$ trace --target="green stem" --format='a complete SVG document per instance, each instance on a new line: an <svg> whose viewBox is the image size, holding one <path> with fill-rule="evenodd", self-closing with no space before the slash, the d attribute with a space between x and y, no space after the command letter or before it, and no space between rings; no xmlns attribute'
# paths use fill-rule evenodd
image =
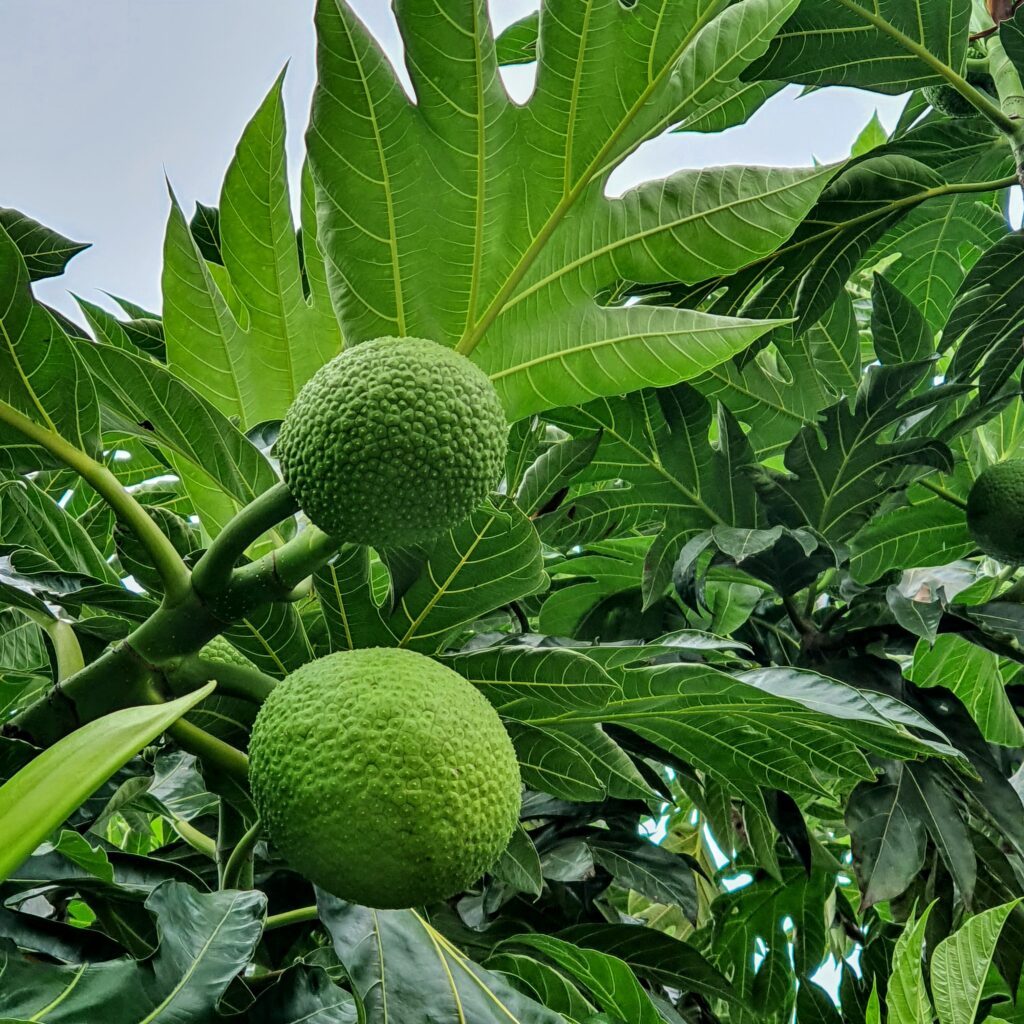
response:
<svg viewBox="0 0 1024 1024"><path fill-rule="evenodd" d="M70 624L43 612L29 609L21 609L22 613L48 634L53 646L56 665L56 679L59 682L84 669L84 660L79 642Z"/></svg>
<svg viewBox="0 0 1024 1024"><path fill-rule="evenodd" d="M220 608L233 620L240 617L236 610L240 602L247 604L287 599L294 589L338 552L341 543L314 526L308 526L289 542L260 559L234 570L230 587L223 597L210 602L213 607Z"/></svg>
<svg viewBox="0 0 1024 1024"><path fill-rule="evenodd" d="M316 920L318 919L318 909L316 905L311 905L267 917L264 926L264 932L293 924Z"/></svg>
<svg viewBox="0 0 1024 1024"><path fill-rule="evenodd" d="M184 750L197 756L219 770L225 775L246 786L248 778L248 759L246 755L234 747L184 719L180 719L168 728L167 732Z"/></svg>
<svg viewBox="0 0 1024 1024"><path fill-rule="evenodd" d="M261 821L258 817L254 823L241 838L230 855L224 868L219 888L223 890L245 887L238 885L241 877L251 865L252 852L261 832Z"/></svg>
<svg viewBox="0 0 1024 1024"><path fill-rule="evenodd" d="M279 549L235 571L230 590L215 600L203 601L191 588L182 600L172 605L166 601L123 642L107 650L95 662L58 684L4 725L4 733L27 739L41 746L49 745L86 722L146 698L139 693L153 680L172 674L185 657L196 653L225 627L250 615L255 609L272 601L285 600L294 587L337 554L338 543L312 526Z"/></svg>
<svg viewBox="0 0 1024 1024"><path fill-rule="evenodd" d="M956 507L962 510L966 510L967 504L964 500L958 497L940 485L933 482L927 479L921 479L916 482L921 486L931 491L943 500Z"/></svg>
<svg viewBox="0 0 1024 1024"><path fill-rule="evenodd" d="M950 84L954 89L1003 132L1011 136L1015 134L1017 126L983 91L974 87L955 71L932 54L927 48L895 27L885 18L865 8L854 0L838 0L846 8L874 26L908 52L915 56Z"/></svg>
<svg viewBox="0 0 1024 1024"><path fill-rule="evenodd" d="M36 423L0 399L0 421L11 427L58 459L89 483L113 510L118 519L133 532L149 555L161 579L166 600L172 603L188 593L190 574L178 552L141 505L121 484L110 470L70 443L58 434Z"/></svg>
<svg viewBox="0 0 1024 1024"><path fill-rule="evenodd" d="M809 636L815 632L813 624L806 620L800 611L793 597L789 595L782 595L782 601L788 615L795 628L803 636Z"/></svg>
<svg viewBox="0 0 1024 1024"><path fill-rule="evenodd" d="M192 655L184 658L167 676L176 692L179 686L187 693L212 680L216 680L218 684L217 692L259 704L267 698L277 684L276 680L253 667L210 661L197 655Z"/></svg>
<svg viewBox="0 0 1024 1024"><path fill-rule="evenodd" d="M172 821L172 825L184 841L198 851L211 859L216 860L216 845L213 839L183 819L175 817Z"/></svg>
<svg viewBox="0 0 1024 1024"><path fill-rule="evenodd" d="M237 561L257 538L297 511L298 505L285 484L280 482L261 494L231 519L214 540L194 568L192 582L197 592L204 595L220 594L228 588Z"/></svg>

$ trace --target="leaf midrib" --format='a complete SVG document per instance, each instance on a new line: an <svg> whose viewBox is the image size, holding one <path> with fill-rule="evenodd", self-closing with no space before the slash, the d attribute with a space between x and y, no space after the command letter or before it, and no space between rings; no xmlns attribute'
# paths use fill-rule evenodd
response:
<svg viewBox="0 0 1024 1024"><path fill-rule="evenodd" d="M506 304L545 247L558 226L601 169L612 149L645 105L650 96L661 84L700 32L718 13L719 3L712 3L697 20L672 56L663 63L661 71L651 80L587 167L571 190L558 202L545 223L524 252L480 318L469 331L465 333L456 346L456 350L465 355L471 354L487 330L504 310ZM588 17L594 1L588 0Z"/></svg>

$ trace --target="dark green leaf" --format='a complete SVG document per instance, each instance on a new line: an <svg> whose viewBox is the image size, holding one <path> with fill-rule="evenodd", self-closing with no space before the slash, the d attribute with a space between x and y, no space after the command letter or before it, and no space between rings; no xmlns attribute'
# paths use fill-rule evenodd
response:
<svg viewBox="0 0 1024 1024"><path fill-rule="evenodd" d="M113 1024L135 1024L144 1019L161 1024L182 1020L198 1022L216 1020L216 1004L233 978L249 961L261 933L265 902L263 893L231 891L203 895L181 883L169 882L154 891L146 905L156 916L162 937L158 951L149 961L118 960L105 964L54 966L21 958L13 949L0 947L0 956L4 961L4 986L0 996L0 1014L44 1017L53 1024L79 1024L94 1017L95 1008L102 1006L105 1020Z"/></svg>
<svg viewBox="0 0 1024 1024"><path fill-rule="evenodd" d="M483 969L465 956L417 911L377 911L341 902L318 889L319 917L331 933L336 953L344 965L361 1008L360 1020L372 1024L399 1020L404 1024L432 1024L439 1020L462 1020L479 1024L563 1024L562 1018L519 993L502 976Z"/></svg>
<svg viewBox="0 0 1024 1024"><path fill-rule="evenodd" d="M63 273L68 262L76 255L88 248L90 244L74 242L15 209L0 208L0 228L4 229L21 252L32 281L57 276Z"/></svg>

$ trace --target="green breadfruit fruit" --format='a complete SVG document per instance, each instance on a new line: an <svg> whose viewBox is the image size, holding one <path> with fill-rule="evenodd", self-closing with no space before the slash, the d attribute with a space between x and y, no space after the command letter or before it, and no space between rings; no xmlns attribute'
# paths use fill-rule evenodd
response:
<svg viewBox="0 0 1024 1024"><path fill-rule="evenodd" d="M464 356L431 341L413 338L381 338L352 347L320 369L301 390L285 417L276 449L286 483L310 521L339 540L381 547L405 546L431 540L468 517L500 481L507 439L507 425L501 403L487 376Z"/></svg>
<svg viewBox="0 0 1024 1024"><path fill-rule="evenodd" d="M984 470L973 484L967 500L967 524L970 535L985 554L1002 562L1013 564L1024 564L1024 460L1016 459L999 463Z"/></svg>
<svg viewBox="0 0 1024 1024"><path fill-rule="evenodd" d="M961 119L979 116L979 111L966 99L949 84L925 87L922 92L933 108L951 118ZM998 98L994 81L989 73L978 71L969 71L966 76L968 82L994 98Z"/></svg>
<svg viewBox="0 0 1024 1024"><path fill-rule="evenodd" d="M455 672L425 656L402 649L373 648L335 653L299 668L278 685L259 711L249 745L251 795L274 844L291 866L320 887L344 899L377 908L408 908L449 897L465 889L491 868L506 847L519 816L522 786L514 748L495 710L471 684Z"/></svg>
<svg viewBox="0 0 1024 1024"><path fill-rule="evenodd" d="M244 747L248 740L248 735L255 716L255 705L251 702L216 691L188 714L188 720L225 742ZM256 671L256 665L222 636L216 636L199 651L199 657L215 665L231 665Z"/></svg>
<svg viewBox="0 0 1024 1024"><path fill-rule="evenodd" d="M222 636L216 636L205 645L199 653L200 657L209 662L217 664L227 664L250 668L255 668L254 664L250 659L240 652L227 640Z"/></svg>

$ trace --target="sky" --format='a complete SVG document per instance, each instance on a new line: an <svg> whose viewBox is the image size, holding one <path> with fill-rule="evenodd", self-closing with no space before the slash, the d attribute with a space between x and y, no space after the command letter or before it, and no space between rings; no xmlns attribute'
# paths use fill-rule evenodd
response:
<svg viewBox="0 0 1024 1024"><path fill-rule="evenodd" d="M0 36L6 43L0 75L0 175L0 206L14 207L92 248L74 259L63 277L37 285L37 295L69 313L76 308L69 292L113 308L104 292L122 296L159 311L161 250L168 208L167 178L188 212L197 200L213 205L240 133L285 64L289 65L285 89L293 177L301 164L302 138L314 82L313 0L1 0ZM716 136L674 135L648 144L615 173L613 191L682 168L734 163L797 165L841 159L876 108L887 127L896 123L902 100L833 88L799 98L794 88L771 101L747 125ZM386 0L350 0L395 60L401 52L392 16ZM493 17L500 28L531 10L532 0L493 0ZM529 86L529 71L517 68L509 84L519 99Z"/></svg>

